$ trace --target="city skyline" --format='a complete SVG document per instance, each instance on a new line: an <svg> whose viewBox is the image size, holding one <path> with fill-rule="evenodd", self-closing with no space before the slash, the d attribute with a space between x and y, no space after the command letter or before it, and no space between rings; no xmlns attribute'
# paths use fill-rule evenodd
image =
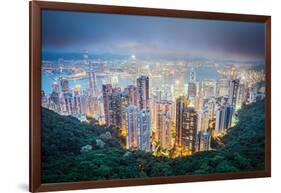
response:
<svg viewBox="0 0 281 193"><path fill-rule="evenodd" d="M41 35L42 39L41 62L41 89L42 169L42 181L46 183L93 180L104 180L204 174L264 170L264 126L266 93L265 60L265 24L261 23L183 18L96 13L49 10L42 10L42 24Z"/></svg>
<svg viewBox="0 0 281 193"><path fill-rule="evenodd" d="M219 77L207 80L198 80L194 64L187 65L183 62L174 66L162 62L160 67L152 64L139 66L135 56L122 60L112 66L110 61L95 61L90 59L87 51L85 51L78 62L73 61L68 65L61 59L54 61L54 66L47 63L42 67L43 78L50 75L59 78L51 84L52 92L49 94L42 90L41 100L43 107L50 109L62 115L71 115L83 122L89 123L89 118L94 120L97 124L115 128L120 131L120 136L127 138L125 144L119 144L128 149L150 152L155 156L163 155L173 158L180 156L190 156L196 152L211 151L211 141L226 134L230 128L238 123L237 114L242 107L257 102L265 97L264 75L262 70L251 67L241 68L239 74L237 68L231 65L226 68L216 67L211 63L212 68L218 71ZM72 87L68 83L73 79L83 81L86 86L82 87L78 84ZM123 76L128 77L126 83L121 86L119 82ZM207 67L211 64L202 64ZM100 87L96 84L101 81Z"/></svg>
<svg viewBox="0 0 281 193"><path fill-rule="evenodd" d="M201 57L211 59L264 62L264 26L262 23L226 21L187 19L161 17L139 16L111 14L71 12L44 10L42 17L42 49L43 53L77 53L86 48L90 53L97 54L125 54L129 55L134 54L140 56L191 57Z"/></svg>

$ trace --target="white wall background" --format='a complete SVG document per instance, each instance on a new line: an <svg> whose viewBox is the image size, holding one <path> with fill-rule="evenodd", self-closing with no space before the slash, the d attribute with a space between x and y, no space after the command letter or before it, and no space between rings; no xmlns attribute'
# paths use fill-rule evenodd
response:
<svg viewBox="0 0 281 193"><path fill-rule="evenodd" d="M29 71L28 60L29 53L28 46L29 41L28 18L28 1L24 0L7 0L1 2L0 33L0 97L0 185L0 192L6 193L28 192L28 184L28 112L29 99L28 92ZM239 193L237 192L271 193L280 191L281 167L281 157L280 153L281 143L281 130L278 123L278 118L280 114L281 100L281 93L280 89L281 77L281 62L280 58L281 52L281 15L279 1L269 0L141 0L124 0L120 1L112 0L67 0L70 2L91 3L114 5L119 5L176 9L224 12L244 13L251 14L264 14L272 16L272 102L272 149L273 153L272 172L273 177L264 179L233 180L229 181L205 182L165 185L142 186L136 187L100 189L94 190L96 193L102 193L124 192L130 193L157 192L165 193L178 192L198 193L202 192L209 193L216 192ZM85 190L83 191L69 191L72 192L92 192L93 190Z"/></svg>

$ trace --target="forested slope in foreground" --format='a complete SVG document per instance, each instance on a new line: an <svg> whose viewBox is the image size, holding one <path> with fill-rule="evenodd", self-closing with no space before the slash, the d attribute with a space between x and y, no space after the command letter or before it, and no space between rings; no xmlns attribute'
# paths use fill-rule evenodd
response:
<svg viewBox="0 0 281 193"><path fill-rule="evenodd" d="M231 172L261 170L264 168L264 101L261 101L244 107L239 113L239 121L237 125L229 130L227 134L220 140L225 144L212 151L196 153L188 157L180 157L173 159L165 157L155 157L148 153L140 151L130 151L121 147L118 142L118 131L114 128L110 128L82 123L75 118L63 116L49 110L42 108L42 183L67 182L93 180L140 178L159 176L169 176Z"/></svg>

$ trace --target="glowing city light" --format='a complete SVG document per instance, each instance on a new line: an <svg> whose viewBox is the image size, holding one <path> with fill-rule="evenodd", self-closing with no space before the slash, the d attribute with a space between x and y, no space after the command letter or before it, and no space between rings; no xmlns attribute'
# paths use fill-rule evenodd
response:
<svg viewBox="0 0 281 193"><path fill-rule="evenodd" d="M256 101L258 97L264 97L265 88L255 83L265 80L262 72L240 68L238 73L235 67L230 66L224 69L220 68L220 64L216 63L212 65L223 78L217 77L210 80L198 79L199 75L196 71L194 65L187 67L184 62L179 64L165 61L142 61L139 65L138 61L131 62L136 59L135 54L131 55L131 61L127 60L105 59L91 62L87 51L83 53L83 63L74 61L69 65L60 65L58 70L43 63L43 73L54 76L49 86L51 91L43 90L41 95L42 106L64 115L70 115L76 117L82 122L120 128L120 135L126 140L125 144L119 144L124 148L140 150L150 152L155 156L163 156L173 158L180 156L189 156L196 152L211 150L210 146L211 140L218 139L226 134L229 128L237 123L236 113L246 104L250 104ZM208 66L211 64L207 63L202 65Z"/></svg>

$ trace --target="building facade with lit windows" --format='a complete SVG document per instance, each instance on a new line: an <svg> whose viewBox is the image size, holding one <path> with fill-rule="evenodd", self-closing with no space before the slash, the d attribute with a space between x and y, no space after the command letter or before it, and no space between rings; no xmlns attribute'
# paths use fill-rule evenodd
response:
<svg viewBox="0 0 281 193"><path fill-rule="evenodd" d="M150 110L146 109L143 109L138 112L138 124L139 142L139 149L143 151L150 152L151 150L151 117Z"/></svg>
<svg viewBox="0 0 281 193"><path fill-rule="evenodd" d="M225 105L220 107L219 107L216 114L215 132L218 133L224 132L225 131L229 128L231 127L232 117L233 111L233 107L228 104Z"/></svg>
<svg viewBox="0 0 281 193"><path fill-rule="evenodd" d="M70 91L69 88L69 83L67 79L66 78L62 78L60 81L61 85L61 89L62 93L66 93Z"/></svg>
<svg viewBox="0 0 281 193"><path fill-rule="evenodd" d="M238 79L234 79L236 80L231 80L229 90L229 104L234 108L236 108L236 105L238 96L239 84L240 80Z"/></svg>
<svg viewBox="0 0 281 193"><path fill-rule="evenodd" d="M134 105L129 105L126 109L126 148L129 149L137 149L139 146L139 139L138 124L138 116L137 107Z"/></svg>
<svg viewBox="0 0 281 193"><path fill-rule="evenodd" d="M149 108L149 77L147 76L140 76L137 80L137 88L138 104L138 108L139 110Z"/></svg>
<svg viewBox="0 0 281 193"><path fill-rule="evenodd" d="M136 86L134 85L130 85L126 88L125 88L124 92L128 95L128 103L136 106L138 105L138 91Z"/></svg>
<svg viewBox="0 0 281 193"><path fill-rule="evenodd" d="M171 148L171 134L172 120L173 106L172 102L166 100L163 100L159 101L155 101L155 107L154 105L155 110L155 114L154 119L156 131L155 132L155 140L162 149L167 149Z"/></svg>
<svg viewBox="0 0 281 193"><path fill-rule="evenodd" d="M194 108L188 106L189 104L188 98L184 96L181 97L176 100L176 112L177 110L176 118L176 142L179 147L183 149L184 153L185 154L190 155L196 151L196 147L197 127L197 114Z"/></svg>
<svg viewBox="0 0 281 193"><path fill-rule="evenodd" d="M110 84L104 84L106 85L102 85L103 100L104 110L105 121L107 126L110 126L111 122L112 114L111 109L110 105L111 107L111 102L112 98L111 97L112 89L112 85Z"/></svg>

